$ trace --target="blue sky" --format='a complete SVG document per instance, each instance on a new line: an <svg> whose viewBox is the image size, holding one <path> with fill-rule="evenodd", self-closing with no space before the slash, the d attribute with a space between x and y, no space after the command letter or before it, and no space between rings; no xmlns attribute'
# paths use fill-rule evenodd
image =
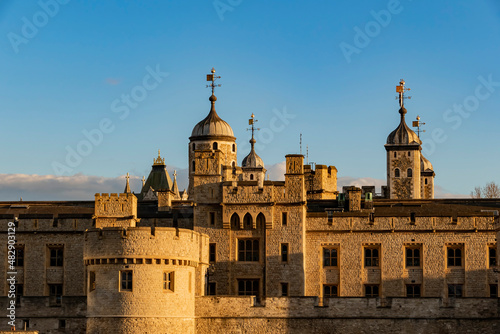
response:
<svg viewBox="0 0 500 334"><path fill-rule="evenodd" d="M474 187L492 181L500 183L498 138L500 117L500 5L498 1L265 1L234 0L200 1L80 1L74 0L4 1L0 3L0 108L2 114L0 200L13 200L22 195L35 199L64 199L68 196L85 197L87 193L68 195L47 184L36 197L29 192L30 180L38 185L41 176L75 187L68 176L77 174L101 180L87 194L90 200L94 191L107 192L105 180L119 178L129 171L137 179L147 174L159 148L168 165L180 170L187 168L187 143L193 126L208 114L209 106L205 77L213 66L221 77L216 108L220 116L231 125L237 138L239 162L249 151L247 120L253 112L259 120L258 153L268 166L278 166L286 154L299 152L299 137L302 132L304 153L309 148L309 161L337 166L339 178L384 180L386 164L384 145L388 134L398 125L399 119L395 88L401 78L405 78L412 99L406 102L408 124L419 114L425 123L424 153L434 166L437 185L443 195L468 195ZM68 164L66 160L69 151L79 149L86 154ZM85 131L95 135L93 144L85 147ZM124 95L137 97L129 107L122 100ZM23 188L16 189L15 175L22 175ZM151 72L161 73L156 81L151 77L144 81Z"/></svg>

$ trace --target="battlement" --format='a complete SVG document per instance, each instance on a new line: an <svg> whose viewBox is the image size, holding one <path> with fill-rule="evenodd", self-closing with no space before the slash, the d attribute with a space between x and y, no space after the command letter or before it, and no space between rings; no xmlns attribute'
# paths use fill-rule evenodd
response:
<svg viewBox="0 0 500 334"><path fill-rule="evenodd" d="M304 175L307 194L308 199L337 199L337 170L335 166L315 165L315 169L313 170L311 165L304 165Z"/></svg>
<svg viewBox="0 0 500 334"><path fill-rule="evenodd" d="M128 193L121 193L119 194L115 193L107 194L109 193L97 194L95 196L95 209L94 216L96 220L96 228L107 227L126 227L135 226L137 221L137 198L134 194Z"/></svg>

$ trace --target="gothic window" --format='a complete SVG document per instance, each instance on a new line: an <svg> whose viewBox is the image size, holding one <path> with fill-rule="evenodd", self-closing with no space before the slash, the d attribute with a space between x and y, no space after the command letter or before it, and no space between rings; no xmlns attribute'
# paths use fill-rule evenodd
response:
<svg viewBox="0 0 500 334"><path fill-rule="evenodd" d="M450 246L448 247L447 248L447 263L448 267L461 267L462 265L462 252L463 248L460 246Z"/></svg>
<svg viewBox="0 0 500 334"><path fill-rule="evenodd" d="M449 298L458 297L462 297L463 284L448 284L448 296Z"/></svg>
<svg viewBox="0 0 500 334"><path fill-rule="evenodd" d="M257 239L239 239L238 242L238 261L258 262L259 260L259 240Z"/></svg>
<svg viewBox="0 0 500 334"><path fill-rule="evenodd" d="M256 223L258 229L262 229L265 228L266 220L265 221L265 216L261 213L259 213L256 220L257 225Z"/></svg>
<svg viewBox="0 0 500 334"><path fill-rule="evenodd" d="M378 247L365 247L364 251L365 263L365 267L378 267L379 265L379 251Z"/></svg>
<svg viewBox="0 0 500 334"><path fill-rule="evenodd" d="M133 275L132 271L128 270L124 271L120 271L120 291L132 291Z"/></svg>
<svg viewBox="0 0 500 334"><path fill-rule="evenodd" d="M323 266L326 267L337 267L338 265L338 252L337 248L325 247L323 249Z"/></svg>
<svg viewBox="0 0 500 334"><path fill-rule="evenodd" d="M240 227L240 219L237 213L234 213L231 217L231 228L234 229L239 229Z"/></svg>
<svg viewBox="0 0 500 334"><path fill-rule="evenodd" d="M248 213L246 213L244 217L244 228L247 229L252 229L253 227L253 221L252 216Z"/></svg>
<svg viewBox="0 0 500 334"><path fill-rule="evenodd" d="M338 297L338 286L333 284L324 284L323 287L323 297L328 298L334 297Z"/></svg>
<svg viewBox="0 0 500 334"><path fill-rule="evenodd" d="M413 298L417 297L421 297L421 285L419 284L407 284L406 287L406 297Z"/></svg>
<svg viewBox="0 0 500 334"><path fill-rule="evenodd" d="M365 287L365 297L378 297L379 295L379 285L373 284L366 284Z"/></svg>
<svg viewBox="0 0 500 334"><path fill-rule="evenodd" d="M400 177L400 171L397 167L394 172L395 173L395 177L398 178Z"/></svg>
<svg viewBox="0 0 500 334"><path fill-rule="evenodd" d="M213 150L217 150L218 148L218 144L219 143L215 142L213 144Z"/></svg>
<svg viewBox="0 0 500 334"><path fill-rule="evenodd" d="M407 170L407 177L412 177L412 170L413 169L409 168Z"/></svg>
<svg viewBox="0 0 500 334"><path fill-rule="evenodd" d="M421 250L420 246L409 246L407 247L406 248L406 267L420 267L421 260Z"/></svg>

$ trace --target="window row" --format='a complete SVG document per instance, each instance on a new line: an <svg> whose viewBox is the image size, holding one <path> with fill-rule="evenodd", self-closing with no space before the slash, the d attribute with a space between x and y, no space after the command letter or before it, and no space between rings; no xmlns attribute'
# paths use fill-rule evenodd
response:
<svg viewBox="0 0 500 334"><path fill-rule="evenodd" d="M238 239L237 244L237 260L244 262L258 262L260 259L260 240L255 238L246 238L244 239ZM279 248L280 254L281 262L287 263L289 259L289 243L281 243ZM209 243L209 263L217 263L217 243Z"/></svg>
<svg viewBox="0 0 500 334"><path fill-rule="evenodd" d="M398 178L401 177L401 173L399 168L395 168L394 171L394 177ZM406 172L406 177L408 177L408 178L412 177L412 169L410 168L408 168Z"/></svg>
<svg viewBox="0 0 500 334"><path fill-rule="evenodd" d="M62 267L64 263L64 245L57 245L55 246L47 246L47 265L51 267ZM14 255L9 252L8 259L10 264L17 267L23 267L25 263L25 254L24 245L17 245L14 250Z"/></svg>
<svg viewBox="0 0 500 334"><path fill-rule="evenodd" d="M463 245L453 245L446 248L446 263L447 267L464 267L464 250ZM422 246L418 245L405 247L405 267L422 267ZM365 267L380 267L380 246L365 246L363 249L363 262ZM323 247L322 255L323 261L323 267L337 267L339 259L339 247L327 246L329 247ZM498 262L497 260L496 247L495 245L489 245L487 252L487 263L490 268L496 266Z"/></svg>
<svg viewBox="0 0 500 334"><path fill-rule="evenodd" d="M133 279L134 279L132 270L123 270L119 272L119 291L133 291ZM165 292L174 292L175 284L175 271L166 271L162 273L162 287ZM90 293L96 289L96 275L94 271L89 271L88 287ZM191 289L191 282L189 282L189 289ZM189 278L191 281L191 273L189 273Z"/></svg>

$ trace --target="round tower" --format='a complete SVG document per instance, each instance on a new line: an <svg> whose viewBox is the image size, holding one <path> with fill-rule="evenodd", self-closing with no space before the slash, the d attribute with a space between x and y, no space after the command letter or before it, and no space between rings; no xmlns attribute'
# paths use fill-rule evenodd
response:
<svg viewBox="0 0 500 334"><path fill-rule="evenodd" d="M221 166L236 166L237 148L233 131L229 124L220 118L215 109L215 102L218 100L214 94L215 82L221 76L215 76L215 69L212 69L211 74L207 75L207 80L211 81L212 95L208 98L211 104L211 108L208 115L193 128L188 148L189 164L189 183L188 194L192 196L195 185L196 187L195 176L221 177Z"/></svg>
<svg viewBox="0 0 500 334"><path fill-rule="evenodd" d="M202 256L202 249L208 248L208 236L189 230L169 228L132 227L126 228L107 227L102 229L93 229L85 232L84 260L87 271L87 333L195 333L195 293L202 293L202 284L208 258L206 254Z"/></svg>

